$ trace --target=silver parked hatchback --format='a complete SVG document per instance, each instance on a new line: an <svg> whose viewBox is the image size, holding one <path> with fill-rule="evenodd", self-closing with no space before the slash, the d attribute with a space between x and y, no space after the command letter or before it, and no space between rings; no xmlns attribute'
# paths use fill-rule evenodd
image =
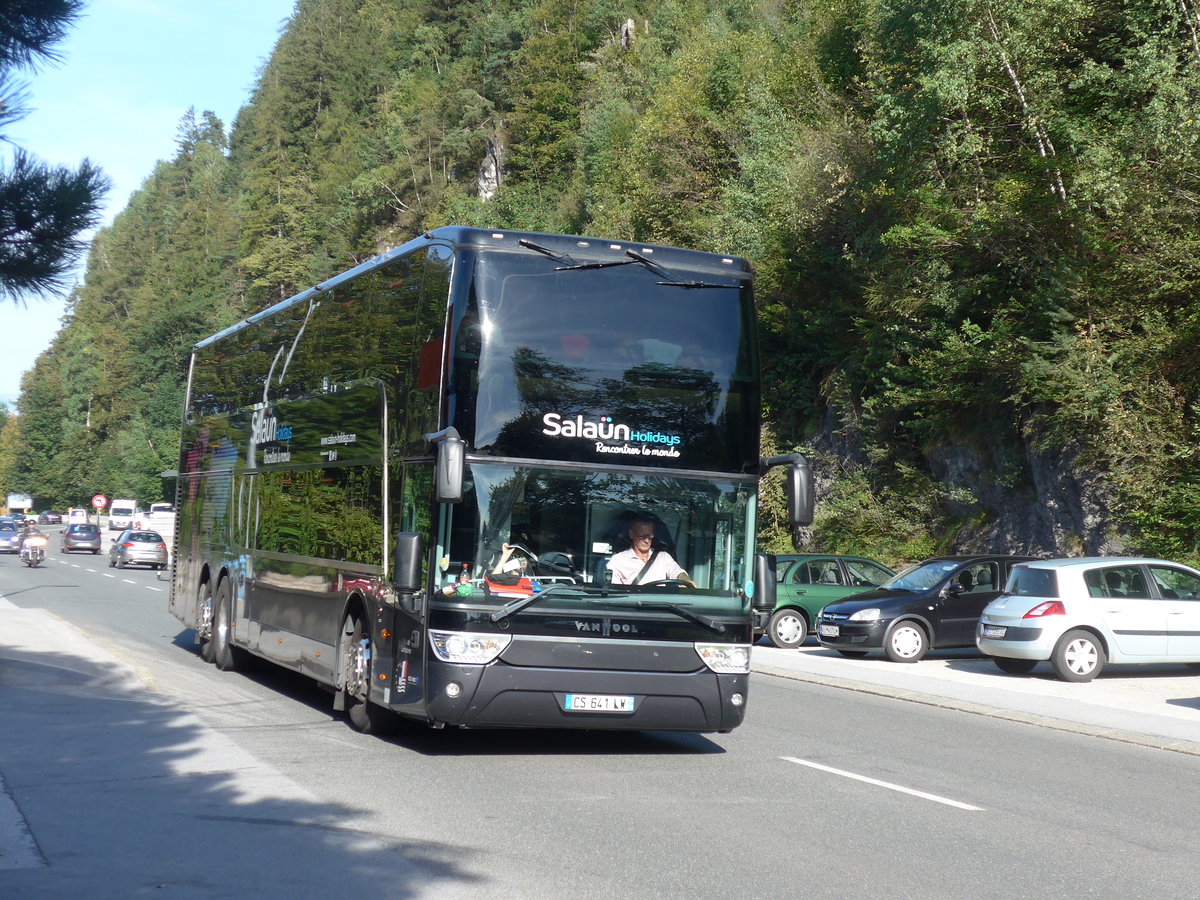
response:
<svg viewBox="0 0 1200 900"><path fill-rule="evenodd" d="M984 608L976 633L976 644L1003 672L1029 673L1041 660L1049 660L1057 676L1066 681L1085 682L1094 678L1107 663L1200 663L1200 571L1178 563L1148 558L1095 557L1024 562L1014 566L1004 592Z"/></svg>
<svg viewBox="0 0 1200 900"><path fill-rule="evenodd" d="M168 551L165 543L160 534L151 530L124 530L113 542L109 552L109 567L124 568L129 565L147 565L156 569L163 569L168 561Z"/></svg>

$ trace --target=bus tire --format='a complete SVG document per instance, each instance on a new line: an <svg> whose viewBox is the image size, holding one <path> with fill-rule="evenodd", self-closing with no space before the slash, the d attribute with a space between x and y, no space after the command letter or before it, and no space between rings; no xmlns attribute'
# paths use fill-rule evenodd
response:
<svg viewBox="0 0 1200 900"><path fill-rule="evenodd" d="M198 595L196 613L196 639L200 646L200 656L206 662L212 662L214 650L212 638L213 606L213 595L210 581L206 581L201 584Z"/></svg>
<svg viewBox="0 0 1200 900"><path fill-rule="evenodd" d="M384 734L395 730L398 724L398 716L368 700L368 691L373 675L372 667L371 640L365 617L358 611L354 611L347 618L342 630L343 649L342 656L343 685L347 717L352 727L365 734Z"/></svg>
<svg viewBox="0 0 1200 900"><path fill-rule="evenodd" d="M218 587L213 603L213 614L212 635L209 643L212 647L212 659L219 670L226 671L243 671L247 666L249 655L246 651L233 645L231 641L232 619L232 593L228 579L223 578Z"/></svg>

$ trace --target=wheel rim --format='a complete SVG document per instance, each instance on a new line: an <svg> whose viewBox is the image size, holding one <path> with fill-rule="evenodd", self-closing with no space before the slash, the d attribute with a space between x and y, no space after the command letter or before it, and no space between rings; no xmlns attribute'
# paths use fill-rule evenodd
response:
<svg viewBox="0 0 1200 900"><path fill-rule="evenodd" d="M896 655L906 659L916 656L921 650L923 646L923 635L913 626L904 625L899 627L891 634L891 645Z"/></svg>
<svg viewBox="0 0 1200 900"><path fill-rule="evenodd" d="M363 635L361 626L356 622L347 651L347 659L345 689L347 694L360 700L365 700L367 693L370 643L368 638Z"/></svg>
<svg viewBox="0 0 1200 900"><path fill-rule="evenodd" d="M1097 647L1090 641L1083 638L1078 638L1068 643L1064 650L1064 661L1069 671L1077 675L1087 675L1095 669L1098 659Z"/></svg>
<svg viewBox="0 0 1200 900"><path fill-rule="evenodd" d="M208 640L212 637L213 614L213 599L211 591L206 584L202 591L198 606L196 631L202 640Z"/></svg>
<svg viewBox="0 0 1200 900"><path fill-rule="evenodd" d="M805 627L802 619L794 614L788 614L778 619L775 626L775 633L782 642L792 644L799 642L805 635Z"/></svg>

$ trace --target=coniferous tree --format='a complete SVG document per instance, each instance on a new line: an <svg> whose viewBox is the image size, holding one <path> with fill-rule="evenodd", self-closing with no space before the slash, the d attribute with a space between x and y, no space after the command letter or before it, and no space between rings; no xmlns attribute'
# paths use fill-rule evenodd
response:
<svg viewBox="0 0 1200 900"><path fill-rule="evenodd" d="M19 301L24 295L42 295L61 290L66 275L86 244L78 236L98 222L101 198L110 183L100 170L85 159L76 170L42 164L18 149L8 167L0 166L0 294ZM19 67L30 67L57 58L53 48L82 9L81 0L9 0L0 6L0 128L22 116L25 91L14 83L10 72Z"/></svg>

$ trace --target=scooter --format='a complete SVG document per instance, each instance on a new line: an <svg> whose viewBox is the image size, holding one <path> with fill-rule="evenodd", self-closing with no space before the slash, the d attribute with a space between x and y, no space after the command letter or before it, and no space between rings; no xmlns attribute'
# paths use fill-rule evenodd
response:
<svg viewBox="0 0 1200 900"><path fill-rule="evenodd" d="M35 536L26 539L21 546L20 555L21 561L30 568L37 567L44 560L49 538L41 536Z"/></svg>

